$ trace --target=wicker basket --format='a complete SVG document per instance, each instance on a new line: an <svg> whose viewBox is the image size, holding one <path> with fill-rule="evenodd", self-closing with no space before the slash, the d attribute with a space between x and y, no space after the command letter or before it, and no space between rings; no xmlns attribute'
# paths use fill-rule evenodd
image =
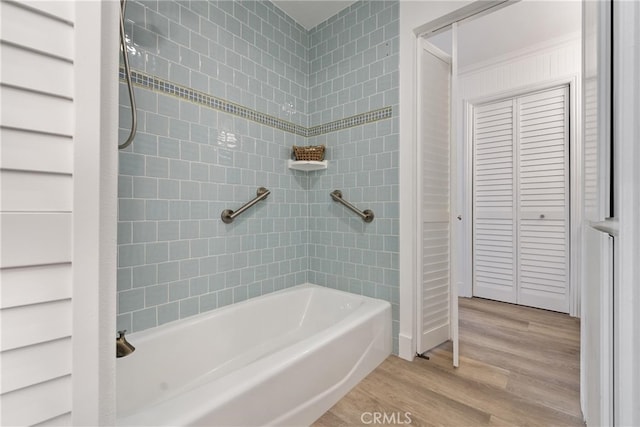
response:
<svg viewBox="0 0 640 427"><path fill-rule="evenodd" d="M293 145L293 150L296 160L301 161L320 161L324 160L325 149L325 145L311 146L297 146Z"/></svg>

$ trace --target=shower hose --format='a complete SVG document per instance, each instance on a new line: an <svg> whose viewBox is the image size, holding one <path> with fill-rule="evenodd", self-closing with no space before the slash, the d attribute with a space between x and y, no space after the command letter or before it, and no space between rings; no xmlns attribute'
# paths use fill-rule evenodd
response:
<svg viewBox="0 0 640 427"><path fill-rule="evenodd" d="M118 145L119 150L127 147L132 143L136 133L137 125L137 114L135 101L135 97L132 84L131 75L128 58L128 54L125 34L124 19L126 4L126 0L121 0L120 5L121 5L120 12L120 43L122 51L125 72L131 109L131 129L128 137L123 143Z"/></svg>

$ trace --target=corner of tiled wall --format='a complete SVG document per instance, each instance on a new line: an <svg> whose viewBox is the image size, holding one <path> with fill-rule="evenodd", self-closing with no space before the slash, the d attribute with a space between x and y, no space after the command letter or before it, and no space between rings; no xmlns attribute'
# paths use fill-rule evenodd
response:
<svg viewBox="0 0 640 427"><path fill-rule="evenodd" d="M310 175L309 191L309 236L310 282L386 300L392 303L394 351L398 348L397 337L399 329L399 214L398 175L399 135L398 123L399 5L398 1L359 1L312 30L310 40L310 92L309 114L311 126L391 106L392 114L390 118L309 138L311 144L325 144L333 162L327 170ZM345 199L362 209L372 209L376 215L374 221L368 224L340 205L331 201L329 194L333 189L340 189Z"/></svg>

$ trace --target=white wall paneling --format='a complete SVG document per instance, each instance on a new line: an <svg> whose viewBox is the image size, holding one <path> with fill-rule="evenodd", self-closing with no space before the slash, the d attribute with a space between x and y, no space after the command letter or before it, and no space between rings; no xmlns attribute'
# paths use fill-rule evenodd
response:
<svg viewBox="0 0 640 427"><path fill-rule="evenodd" d="M0 350L3 372L0 391L3 425L30 425L68 414L71 410L71 349L72 317L71 289L72 189L73 184L71 143L74 119L73 90L73 23L66 4L48 8L46 2L23 3L1 2L0 6L1 26L0 34L2 112L0 127L2 139L0 218L2 234L0 261L0 278L2 282L0 312L2 339Z"/></svg>
<svg viewBox="0 0 640 427"><path fill-rule="evenodd" d="M3 59L1 67L4 83L19 87L28 87L33 90L69 98L73 96L73 63L59 58L45 55L33 55L32 52L11 44L1 44L0 53ZM11 63L31 63L31 67L15 67L10 65Z"/></svg>
<svg viewBox="0 0 640 427"><path fill-rule="evenodd" d="M27 91L18 88L2 86L0 90L3 107L3 123L5 127L28 129L35 132L50 133L60 135L71 136L73 132L74 120L74 108L72 100L54 95Z"/></svg>
<svg viewBox="0 0 640 427"><path fill-rule="evenodd" d="M2 155L0 159L0 224L2 239L0 247L0 316L1 330L0 358L3 372L0 382L1 425L69 425L74 420L79 425L112 425L114 418L109 416L71 417L77 408L73 400L82 397L81 415L96 408L90 402L107 407L115 400L101 390L113 388L113 371L93 365L89 374L77 367L86 357L97 360L89 351L101 351L113 361L113 334L108 334L115 323L115 277L109 283L77 274L78 266L83 265L99 274L104 271L115 271L116 138L117 124L117 2L82 2L4 1L0 4L1 107L0 136ZM98 243L100 233L106 234L104 245L113 244L103 255L86 250L86 244ZM86 329L100 324L105 332L90 331L94 342L77 332L79 324ZM114 191L104 191L91 180L105 174ZM103 198L111 199L100 210L87 212L86 207ZM113 99L101 98L99 94L104 88L103 81L112 82L107 90ZM91 221L112 212L105 226ZM110 145L113 155L101 155L99 147ZM102 305L114 309L100 311L95 300L102 298ZM85 298L78 288L86 289L93 297ZM89 136L77 130L87 128L95 132ZM95 234L83 230L77 224L86 224ZM100 26L104 19L109 21L105 31ZM106 122L104 110L113 112ZM85 188L86 194L78 193L77 187ZM105 62L111 65L99 73ZM102 347L95 344L101 339L105 342ZM75 387L76 382L89 388ZM103 39L108 47L100 46ZM101 376L102 382L92 380Z"/></svg>
<svg viewBox="0 0 640 427"><path fill-rule="evenodd" d="M59 412L63 408L71 408L71 375L65 376L38 383L9 393L3 394L2 405L3 411L2 415L3 421L3 425L11 426L24 425L33 425L63 415Z"/></svg>
<svg viewBox="0 0 640 427"><path fill-rule="evenodd" d="M8 308L59 300L71 298L72 291L71 278L71 263L65 263L21 268L0 269L1 294L0 308Z"/></svg>
<svg viewBox="0 0 640 427"><path fill-rule="evenodd" d="M36 173L11 170L4 170L0 172L1 192L1 204L3 209L7 211L24 211L39 212L53 211L70 212L72 205L73 180L71 175L65 174Z"/></svg>
<svg viewBox="0 0 640 427"><path fill-rule="evenodd" d="M2 321L2 342L0 347L2 351L15 349L71 336L71 323L72 317L70 300L63 300L5 309L1 311Z"/></svg>
<svg viewBox="0 0 640 427"><path fill-rule="evenodd" d="M580 35L576 34L570 38L563 38L554 42L549 41L540 46L522 50L475 66L470 66L465 70L461 70L459 75L460 95L461 99L473 99L498 95L510 91L533 85L539 85L546 82L579 74L581 69L581 50Z"/></svg>
<svg viewBox="0 0 640 427"><path fill-rule="evenodd" d="M39 212L22 213L18 212L1 212L0 219L3 233L2 238L2 252L0 256L0 266L3 268L33 266L37 266L46 264L67 263L71 261L71 214L56 212L49 213Z"/></svg>
<svg viewBox="0 0 640 427"><path fill-rule="evenodd" d="M71 136L57 135L42 133L37 133L27 130L2 127L0 131L0 138L3 150L0 160L0 168L25 171L33 171L71 174L73 167L73 141ZM35 157L33 153L40 153Z"/></svg>
<svg viewBox="0 0 640 427"><path fill-rule="evenodd" d="M0 356L0 360L3 367L3 374L0 389L2 393L6 393L36 384L67 375L71 372L71 339L67 337L62 339L48 341L38 346L28 346L9 351L4 351Z"/></svg>
<svg viewBox="0 0 640 427"><path fill-rule="evenodd" d="M31 1L33 2L3 2L2 9L4 18L0 36L5 44L9 43L15 45L24 50L30 50L46 56L54 56L65 62L74 62L74 23L72 14L66 7L61 7L56 10L47 7L47 2Z"/></svg>

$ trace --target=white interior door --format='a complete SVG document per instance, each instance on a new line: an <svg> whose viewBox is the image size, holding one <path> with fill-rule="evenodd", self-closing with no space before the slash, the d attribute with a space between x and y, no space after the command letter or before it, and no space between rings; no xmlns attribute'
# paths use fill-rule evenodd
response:
<svg viewBox="0 0 640 427"><path fill-rule="evenodd" d="M518 254L517 300L519 304L568 313L570 300L569 287L569 157L568 149L569 135L569 108L568 85L522 97L516 99L518 120L518 135L517 156L519 161L517 182Z"/></svg>
<svg viewBox="0 0 640 427"><path fill-rule="evenodd" d="M568 168L569 116L568 85L477 106L474 119L474 295L497 300L564 312L569 312L569 172Z"/></svg>
<svg viewBox="0 0 640 427"><path fill-rule="evenodd" d="M515 204L514 178L516 168L514 151L516 146L514 127L515 115L515 100L509 99L477 106L474 113L474 169L473 198L474 202L473 223L473 294L480 297L515 303L517 299L516 276L516 218L517 212Z"/></svg>
<svg viewBox="0 0 640 427"><path fill-rule="evenodd" d="M421 281L417 293L417 353L422 353L448 340L451 336L451 313L450 304L451 274L450 173L450 107L451 63L447 55L423 40L419 40L418 55L419 60L418 69L419 95L418 128L420 166L418 192L417 197L421 202L419 216L422 220L419 232L422 242L419 252L419 260Z"/></svg>

